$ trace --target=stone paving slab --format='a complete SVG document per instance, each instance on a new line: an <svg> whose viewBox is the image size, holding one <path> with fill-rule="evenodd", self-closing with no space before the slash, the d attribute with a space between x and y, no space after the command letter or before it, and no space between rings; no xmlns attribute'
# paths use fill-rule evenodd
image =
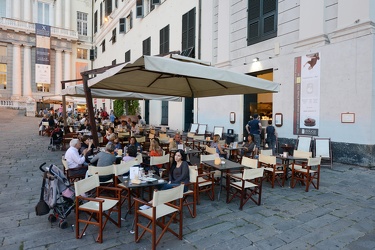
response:
<svg viewBox="0 0 375 250"><path fill-rule="evenodd" d="M322 168L320 190L311 189L307 194L299 184L293 189L289 188L290 182L286 182L285 187L276 186L273 190L268 183L264 183L261 207L249 201L240 212L239 201L235 199L229 204L225 203L226 194L223 190L220 200L210 201L205 195L201 195L201 204L197 206L197 218L191 218L188 212L184 211L184 236L182 241L167 233L159 244L157 249L289 249L375 249L375 194L374 170L344 164L334 163L333 169ZM130 233L133 215L128 215L127 220L122 222L122 227L118 228L109 223L104 232L104 240L102 244L95 243L96 228L91 227L82 239L75 239L74 226L63 230L58 227L57 223L48 223L47 216L36 216L34 208L39 199L42 175L38 168L41 163L55 164L61 167L61 155L65 152L48 150L49 138L38 135L37 129L40 118L25 117L23 111L0 108L0 200L0 249L110 249L150 249L150 239L148 235L138 243L134 243L134 235ZM66 220L70 225L74 224L75 214L73 211ZM127 211L125 206L121 212Z"/></svg>

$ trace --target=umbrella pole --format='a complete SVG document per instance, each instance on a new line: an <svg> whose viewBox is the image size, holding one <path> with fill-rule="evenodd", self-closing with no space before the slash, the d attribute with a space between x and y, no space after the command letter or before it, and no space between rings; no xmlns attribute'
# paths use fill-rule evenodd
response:
<svg viewBox="0 0 375 250"><path fill-rule="evenodd" d="M89 117L90 122L91 126L91 131L93 139L94 144L95 146L99 146L99 143L97 131L95 120L95 116L93 108L92 97L91 90L92 89L88 88L88 74L83 72L81 74L83 78L83 86L85 94L87 106Z"/></svg>

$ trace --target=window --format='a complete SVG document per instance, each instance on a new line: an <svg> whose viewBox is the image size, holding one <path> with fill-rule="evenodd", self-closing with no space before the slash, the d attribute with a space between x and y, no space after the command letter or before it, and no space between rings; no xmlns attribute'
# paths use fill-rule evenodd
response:
<svg viewBox="0 0 375 250"><path fill-rule="evenodd" d="M167 25L167 26L160 30L160 49L159 53L162 54L168 53L169 51L169 25Z"/></svg>
<svg viewBox="0 0 375 250"><path fill-rule="evenodd" d="M112 0L106 0L105 3L105 14L106 18L108 16L112 13Z"/></svg>
<svg viewBox="0 0 375 250"><path fill-rule="evenodd" d="M119 33L125 33L126 31L126 18L120 18L119 21Z"/></svg>
<svg viewBox="0 0 375 250"><path fill-rule="evenodd" d="M131 50L128 50L125 54L125 63L130 61L131 59Z"/></svg>
<svg viewBox="0 0 375 250"><path fill-rule="evenodd" d="M193 9L186 13L182 16L182 50L181 55L182 55L186 56L195 58L195 48L194 50L195 44L195 18L196 14L195 12L195 8L193 8Z"/></svg>
<svg viewBox="0 0 375 250"><path fill-rule="evenodd" d="M0 0L0 17L6 17L6 0Z"/></svg>
<svg viewBox="0 0 375 250"><path fill-rule="evenodd" d="M136 3L136 18L143 18L144 14L143 0L137 0Z"/></svg>
<svg viewBox="0 0 375 250"><path fill-rule="evenodd" d="M149 12L150 12L155 9L155 5L153 4L153 0L149 0Z"/></svg>
<svg viewBox="0 0 375 250"><path fill-rule="evenodd" d="M38 23L43 24L49 25L50 24L49 19L49 15L50 7L48 3L40 2L38 2Z"/></svg>
<svg viewBox="0 0 375 250"><path fill-rule="evenodd" d="M7 64L0 63L0 90L2 89L6 89L7 85Z"/></svg>
<svg viewBox="0 0 375 250"><path fill-rule="evenodd" d="M160 5L161 4L161 0L150 0L153 5Z"/></svg>
<svg viewBox="0 0 375 250"><path fill-rule="evenodd" d="M151 55L151 37L148 38L143 41L143 55Z"/></svg>
<svg viewBox="0 0 375 250"><path fill-rule="evenodd" d="M115 8L118 8L118 0L115 0Z"/></svg>
<svg viewBox="0 0 375 250"><path fill-rule="evenodd" d="M97 11L95 11L94 18L94 33L97 33L98 29L98 15Z"/></svg>
<svg viewBox="0 0 375 250"><path fill-rule="evenodd" d="M77 59L87 59L88 51L87 49L79 48L77 48Z"/></svg>
<svg viewBox="0 0 375 250"><path fill-rule="evenodd" d="M40 92L50 92L49 90L50 84L37 83L37 91Z"/></svg>
<svg viewBox="0 0 375 250"><path fill-rule="evenodd" d="M100 20L100 26L102 26L103 22L103 4L101 1L100 6L100 10L99 14Z"/></svg>
<svg viewBox="0 0 375 250"><path fill-rule="evenodd" d="M116 29L115 27L112 31L112 36L110 40L110 42L111 40L113 45L116 41L116 37L117 31L116 33Z"/></svg>
<svg viewBox="0 0 375 250"><path fill-rule="evenodd" d="M264 41L277 36L277 10L278 0L248 0L248 27L247 44L249 45Z"/></svg>
<svg viewBox="0 0 375 250"><path fill-rule="evenodd" d="M77 12L77 30L79 35L82 35L87 36L87 27L88 23L87 20L88 14L86 13L81 12Z"/></svg>
<svg viewBox="0 0 375 250"><path fill-rule="evenodd" d="M102 48L102 53L106 52L105 51L105 39L104 39L101 44Z"/></svg>
<svg viewBox="0 0 375 250"><path fill-rule="evenodd" d="M127 23L126 32L128 32L131 28L132 30L133 22L133 17L132 10L126 18L126 25Z"/></svg>
<svg viewBox="0 0 375 250"><path fill-rule="evenodd" d="M116 59L112 61L112 65L116 65Z"/></svg>

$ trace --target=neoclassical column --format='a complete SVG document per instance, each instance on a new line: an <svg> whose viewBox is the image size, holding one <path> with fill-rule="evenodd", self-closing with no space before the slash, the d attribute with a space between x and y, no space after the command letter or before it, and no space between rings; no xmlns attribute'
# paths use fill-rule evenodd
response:
<svg viewBox="0 0 375 250"><path fill-rule="evenodd" d="M19 99L17 98L21 97L22 92L21 85L21 59L21 48L20 44L13 44L13 51L12 64L13 68L12 73L12 98Z"/></svg>
<svg viewBox="0 0 375 250"><path fill-rule="evenodd" d="M23 71L23 96L27 97L32 96L31 79L31 46L29 45L25 45L23 46L24 50L24 54Z"/></svg>
<svg viewBox="0 0 375 250"><path fill-rule="evenodd" d="M62 89L61 85L62 77L62 50L60 50L56 49L55 62L55 93L56 95L61 94L61 89Z"/></svg>
<svg viewBox="0 0 375 250"><path fill-rule="evenodd" d="M63 26L67 29L70 29L70 20L71 16L70 18L71 8L71 0L65 0L65 9L64 13L65 17L65 26Z"/></svg>
<svg viewBox="0 0 375 250"><path fill-rule="evenodd" d="M31 22L32 21L31 18L31 0L23 0L24 2L23 21L24 20L28 22Z"/></svg>
<svg viewBox="0 0 375 250"><path fill-rule="evenodd" d="M64 79L62 80L71 80L71 52L65 50L64 53Z"/></svg>
<svg viewBox="0 0 375 250"><path fill-rule="evenodd" d="M12 8L12 18L15 19L20 19L20 9L21 11L20 4L20 0L13 0L12 3L13 3Z"/></svg>
<svg viewBox="0 0 375 250"><path fill-rule="evenodd" d="M55 15L56 19L55 23L56 27L60 28L63 27L62 22L62 1L64 0L56 0L55 11Z"/></svg>

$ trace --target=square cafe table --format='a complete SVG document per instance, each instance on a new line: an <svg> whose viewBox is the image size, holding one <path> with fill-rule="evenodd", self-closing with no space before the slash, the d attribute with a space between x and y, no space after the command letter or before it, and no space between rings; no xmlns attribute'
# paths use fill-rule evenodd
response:
<svg viewBox="0 0 375 250"><path fill-rule="evenodd" d="M209 160L211 161L202 161L202 165L203 164L209 167L220 171L220 187L218 195L218 199L219 201L222 187L223 174L224 172L228 173L231 170L237 170L242 169L246 166L244 166L238 163L228 160L223 161L226 163L217 165L214 162L214 160Z"/></svg>
<svg viewBox="0 0 375 250"><path fill-rule="evenodd" d="M296 157L289 155L286 157L282 154L278 155L276 155L276 158L281 160L282 161L282 165L284 165L284 168L286 172L286 179L288 179L288 175L289 165L291 161L294 163L297 161L307 161L308 159L306 158Z"/></svg>

